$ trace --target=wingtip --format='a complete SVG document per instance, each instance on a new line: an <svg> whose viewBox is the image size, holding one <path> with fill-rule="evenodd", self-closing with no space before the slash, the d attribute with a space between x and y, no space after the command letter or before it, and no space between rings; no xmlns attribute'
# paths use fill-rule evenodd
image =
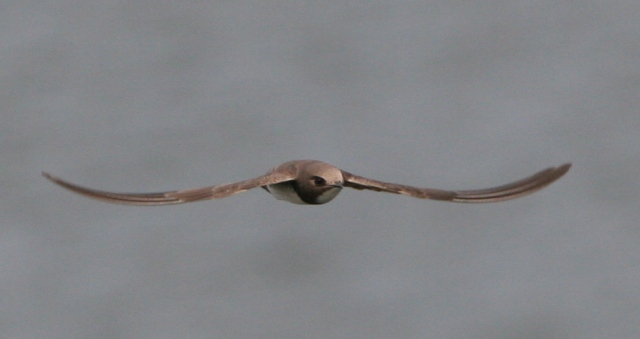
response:
<svg viewBox="0 0 640 339"><path fill-rule="evenodd" d="M46 178L48 180L55 184L65 186L65 184L68 184L65 181L47 172L43 171L42 173L41 171L42 176Z"/></svg>
<svg viewBox="0 0 640 339"><path fill-rule="evenodd" d="M572 163L566 163L556 168L556 171L562 174L563 175L567 172L568 172L572 165Z"/></svg>

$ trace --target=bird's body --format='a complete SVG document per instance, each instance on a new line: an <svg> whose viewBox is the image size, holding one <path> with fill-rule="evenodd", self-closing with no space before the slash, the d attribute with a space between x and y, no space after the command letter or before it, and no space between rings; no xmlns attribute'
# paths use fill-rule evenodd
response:
<svg viewBox="0 0 640 339"><path fill-rule="evenodd" d="M262 186L277 199L299 204L323 204L328 202L335 198L341 190L344 182L342 171L334 166L323 162L312 160L298 160L284 163L270 170L267 175L275 173L286 172L295 173L296 178L293 180Z"/></svg>
<svg viewBox="0 0 640 339"><path fill-rule="evenodd" d="M337 196L341 189L341 187L333 187L314 198L307 195L301 194L301 193L294 182L284 182L265 186L265 190L277 199L303 205L308 204L322 204L328 202ZM301 199L304 197L306 201Z"/></svg>
<svg viewBox="0 0 640 339"><path fill-rule="evenodd" d="M240 182L193 189L154 193L117 193L97 190L76 185L45 173L42 174L53 182L63 187L88 197L108 202L132 205L163 205L222 198L261 186L277 199L299 204L309 204L314 205L327 203L335 198L344 186L360 190L364 189L406 195L418 198L457 202L478 203L504 201L530 194L541 189L555 181L568 171L571 164L546 169L524 179L498 187L478 190L462 191L449 191L388 183L353 175L330 164L315 160L297 160L284 163L272 169L262 176Z"/></svg>

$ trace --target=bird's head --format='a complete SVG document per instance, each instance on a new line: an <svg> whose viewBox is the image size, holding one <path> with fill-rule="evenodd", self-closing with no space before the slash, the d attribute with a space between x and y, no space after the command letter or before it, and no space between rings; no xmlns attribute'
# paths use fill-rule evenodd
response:
<svg viewBox="0 0 640 339"><path fill-rule="evenodd" d="M299 176L296 182L299 188L299 194L307 195L309 201L313 201L314 204L323 204L328 202L335 198L342 189L344 181L343 175L340 169L332 165L321 162L313 162L301 169Z"/></svg>

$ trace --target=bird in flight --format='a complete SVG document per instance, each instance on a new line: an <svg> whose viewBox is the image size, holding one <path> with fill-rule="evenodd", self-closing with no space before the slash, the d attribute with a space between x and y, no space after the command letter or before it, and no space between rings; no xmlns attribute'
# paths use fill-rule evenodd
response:
<svg viewBox="0 0 640 339"><path fill-rule="evenodd" d="M118 193L98 190L77 185L58 178L45 172L41 173L49 180L65 188L85 196L111 203L144 206L178 204L197 201L223 198L255 188L261 187L278 199L298 204L310 204L315 205L327 203L336 197L344 186L360 190L369 190L406 195L417 198L466 203L481 203L505 201L527 195L540 190L563 176L572 167L570 163L548 168L523 179L497 187L475 190L462 190L454 191L426 188L383 182L355 175L340 169L330 164L315 160L297 160L284 163L272 169L262 176L234 183L191 189L154 193Z"/></svg>

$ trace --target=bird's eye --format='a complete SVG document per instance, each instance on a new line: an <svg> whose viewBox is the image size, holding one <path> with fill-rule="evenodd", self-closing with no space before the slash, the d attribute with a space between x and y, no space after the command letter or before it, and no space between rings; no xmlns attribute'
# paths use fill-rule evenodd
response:
<svg viewBox="0 0 640 339"><path fill-rule="evenodd" d="M312 176L313 183L317 186L322 186L326 184L326 180L324 178L316 176L314 176L313 178Z"/></svg>

